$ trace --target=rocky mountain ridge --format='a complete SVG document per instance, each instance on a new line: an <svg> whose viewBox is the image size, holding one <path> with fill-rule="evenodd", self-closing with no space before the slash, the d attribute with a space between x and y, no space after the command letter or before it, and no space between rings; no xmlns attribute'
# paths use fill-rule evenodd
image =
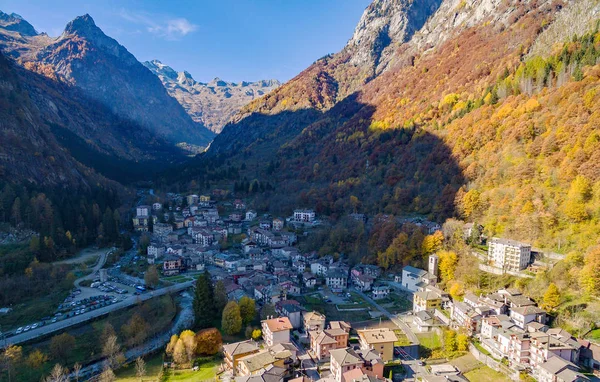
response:
<svg viewBox="0 0 600 382"><path fill-rule="evenodd" d="M229 119L248 103L267 94L281 85L278 80L264 80L253 82L244 81L239 83L229 82L216 78L207 83L198 82L186 71L177 72L170 67L157 60L153 60L142 63L159 78L171 96L178 100L194 121L204 124L207 128L216 133L220 132Z"/></svg>
<svg viewBox="0 0 600 382"><path fill-rule="evenodd" d="M127 183L138 179L149 171L145 165L156 169L184 158L184 152L150 127L125 117L97 98L89 95L93 90L93 84L88 88L81 88L76 80L81 75L80 68L72 71L71 66L82 66L76 59L67 64L61 57L63 51L54 48L53 44L72 44L77 49L84 46L94 50L104 49L118 55L135 68L136 64L128 52L102 33L85 18L71 22L61 37L53 39L44 34L22 36L18 31L2 29L8 24L19 23L22 19L4 15L0 24L0 45L12 54L12 61L2 55L3 63L7 77L11 79L2 99L4 107L1 114L8 113L2 121L3 134L12 144L0 151L0 166L11 173L11 181L53 186L84 187L89 180L87 175L75 176L79 173L94 174L93 169L109 178ZM159 81L143 67L142 68L166 98L180 108L176 101L167 95ZM53 163L59 168L49 176L44 169ZM74 34L86 35L85 39ZM47 55L41 60L38 56Z"/></svg>
<svg viewBox="0 0 600 382"><path fill-rule="evenodd" d="M0 27L9 31L13 31L25 36L34 36L38 34L34 27L19 15L15 13L7 14L1 11L0 12Z"/></svg>
<svg viewBox="0 0 600 382"><path fill-rule="evenodd" d="M178 102L169 95L160 81L117 41L104 34L89 14L76 18L67 25L63 33L56 39L43 35L24 35L18 32L2 28L9 23L0 24L0 47L4 53L29 70L77 88L87 97L100 102L121 118L137 123L142 127L173 143L186 142L205 147L215 135L202 125L192 120Z"/></svg>

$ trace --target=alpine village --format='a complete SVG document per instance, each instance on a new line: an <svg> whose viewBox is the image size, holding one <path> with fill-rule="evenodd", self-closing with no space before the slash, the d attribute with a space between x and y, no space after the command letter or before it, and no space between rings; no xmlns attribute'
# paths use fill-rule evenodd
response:
<svg viewBox="0 0 600 382"><path fill-rule="evenodd" d="M372 0L366 0L352 17L355 29L337 31L347 43L338 52L325 55L287 79L229 82L218 78L204 83L155 59L142 63L88 14L76 17L52 37L9 9L0 10L0 382L135 381L308 382L489 381L600 382L600 2L596 0ZM244 6L309 8L315 13L328 2L250 2ZM194 25L148 26L164 38L195 29ZM218 31L198 31L188 48L192 52L201 39L220 39ZM355 8L335 0L338 15Z"/></svg>

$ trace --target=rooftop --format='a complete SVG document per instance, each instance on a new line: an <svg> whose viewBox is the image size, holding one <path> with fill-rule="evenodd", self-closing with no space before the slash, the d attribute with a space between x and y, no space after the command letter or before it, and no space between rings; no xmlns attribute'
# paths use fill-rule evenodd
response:
<svg viewBox="0 0 600 382"><path fill-rule="evenodd" d="M380 343L394 342L398 341L396 334L391 330L387 328L380 328L374 329L357 330L359 337L363 338L365 342L369 344Z"/></svg>
<svg viewBox="0 0 600 382"><path fill-rule="evenodd" d="M406 266L403 268L403 272L405 271L416 275L419 276L423 276L428 272L424 270L410 266Z"/></svg>
<svg viewBox="0 0 600 382"><path fill-rule="evenodd" d="M526 243L520 242L515 240L499 238L493 237L495 238L490 239L491 244L492 243L496 243L510 246L521 247L527 247L531 248L531 245Z"/></svg>
<svg viewBox="0 0 600 382"><path fill-rule="evenodd" d="M244 354L259 350L259 348L254 341L249 340L247 341L243 341L225 345L223 347L224 352L233 356L240 354Z"/></svg>
<svg viewBox="0 0 600 382"><path fill-rule="evenodd" d="M268 327L271 332L277 332L281 331L290 330L293 328L291 323L289 319L286 317L278 317L280 318L275 318L267 320L263 320L262 323L264 324Z"/></svg>
<svg viewBox="0 0 600 382"><path fill-rule="evenodd" d="M349 365L362 364L363 360L353 349L349 348L343 349L336 349L330 351L331 358L335 360L341 367Z"/></svg>

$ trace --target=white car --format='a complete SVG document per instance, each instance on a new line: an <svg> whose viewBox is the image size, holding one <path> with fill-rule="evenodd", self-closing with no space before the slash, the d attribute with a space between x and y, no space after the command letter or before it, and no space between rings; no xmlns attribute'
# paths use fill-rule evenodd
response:
<svg viewBox="0 0 600 382"><path fill-rule="evenodd" d="M38 327L38 323L34 323L31 327L31 329L36 329Z"/></svg>
<svg viewBox="0 0 600 382"><path fill-rule="evenodd" d="M21 327L19 327L16 331L15 333L17 334L21 334L23 332L23 328Z"/></svg>
<svg viewBox="0 0 600 382"><path fill-rule="evenodd" d="M31 328L29 325L27 326L23 329L25 332L30 330Z"/></svg>

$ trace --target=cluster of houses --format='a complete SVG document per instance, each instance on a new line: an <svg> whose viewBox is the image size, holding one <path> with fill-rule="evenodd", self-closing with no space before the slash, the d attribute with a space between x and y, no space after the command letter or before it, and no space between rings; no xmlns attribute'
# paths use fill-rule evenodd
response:
<svg viewBox="0 0 600 382"><path fill-rule="evenodd" d="M222 280L226 286L229 299L238 301L243 296L253 297L258 303L273 304L286 299L288 295L295 295L325 285L334 293L344 292L350 285L364 292L371 292L374 299L386 298L391 291L388 285L378 285L377 280L381 275L381 269L377 266L360 264L351 269L343 259L336 260L331 255L320 257L315 253L302 253L294 246L297 242L296 232L286 229L294 224L314 225L316 221L314 210L296 210L293 216L286 219L261 217L253 210L247 210L244 202L238 199L226 206L235 211L226 218L221 218L216 203L208 196L187 195L187 207L175 211L171 216L181 216L183 225L180 229L170 218L168 223L160 223L157 214L164 210L159 202L151 206L137 206L134 221L137 227L150 227L151 241L147 248L147 261L152 264L161 263L164 276L176 275L188 270L209 271L214 280ZM245 233L246 237L237 248L221 249L220 241L229 235ZM152 219L157 221L146 226L147 221L142 219Z"/></svg>
<svg viewBox="0 0 600 382"><path fill-rule="evenodd" d="M299 222L303 224L315 224L315 211L307 210L298 210L287 222L279 218L272 218L266 215L260 218L255 211L246 209L245 203L238 199L232 202L221 202L224 209L232 210L227 216L220 216L216 201L211 200L209 195L188 195L184 198L175 194L169 194L170 207L166 210L161 203L136 206L133 224L136 231L148 233L152 238L147 250L147 259L149 263L162 263L164 275L174 275L189 269L201 270L208 265L215 265L231 272L256 270L267 271L269 266L277 268L278 264L268 264L264 259L276 257L285 261L298 253L293 246L297 241L296 233L285 229L286 225L290 227ZM245 233L247 237L242 244L242 248L226 252L221 250L221 243L227 239L229 235L237 235Z"/></svg>
<svg viewBox="0 0 600 382"><path fill-rule="evenodd" d="M429 259L428 271L408 266L404 268L401 276L397 276L395 281L413 293L413 323L419 332L427 332L443 326L463 331L478 340L483 348L494 358L507 362L510 368L530 373L540 382L569 382L588 381L587 377L580 371L579 366L583 366L600 374L600 346L593 344L588 341L578 340L564 329L547 327L547 312L537 306L535 302L515 289L503 289L491 294L478 296L467 292L461 301L453 301L447 293L436 286L438 261L437 256L433 255ZM510 256L496 254L500 249L493 247L494 256L501 256L518 268L523 264L516 256L521 250L514 242L500 241L512 247L504 253Z"/></svg>
<svg viewBox="0 0 600 382"><path fill-rule="evenodd" d="M388 381L384 376L384 364L393 359L394 344L398 339L391 329L383 328L356 330L358 345L350 346L349 341L352 328L349 323L342 321L327 322L326 317L318 312L309 312L302 310L298 316L299 320L295 323L287 316L271 317L261 322L263 340L262 344L251 340L228 344L223 346L225 365L234 375L237 382L268 380L278 381L292 377L296 370L303 368L298 355L304 349L298 349L291 337L292 331L297 330L305 332L309 343L308 353L312 359L319 364L328 363L332 378L337 382L352 382L356 381L383 382ZM305 380L301 376L298 382Z"/></svg>
<svg viewBox="0 0 600 382"><path fill-rule="evenodd" d="M187 195L185 208L174 207L165 212L161 203L137 206L133 221L135 229L152 234L147 257L149 263L161 262L164 275L174 275L189 269L208 270L214 280L222 280L229 300L239 301L243 296L250 296L260 304L274 304L278 317L262 321L264 347L250 340L224 346L225 362L239 381L291 379L298 364L298 350L289 336L292 330L306 333L312 360L329 363L333 379L337 382L370 381L383 380L383 364L393 358L394 344L397 340L393 331L386 329L357 330L358 345L349 346L351 325L342 321L327 322L326 317L317 312L308 312L292 297L324 285L335 293L342 293L350 287L369 293L373 299L386 298L390 293L390 285L379 282L382 269L373 265L358 264L352 268L343 260L328 256L320 257L313 253L302 253L294 246L297 241L295 229L320 225L313 210L296 210L292 216L284 219L262 215L247 209L244 201L236 200L223 207L232 211L227 217L221 217L216 203L208 196ZM564 330L549 328L545 311L517 290L505 289L486 295L476 296L468 292L461 301L455 301L437 285L439 258L433 254L428 260L427 270L406 266L394 279L396 286L413 294L413 324L419 332L431 331L443 326L461 330L476 338L484 349L495 358L505 360L511 368L526 371L542 382L563 382L586 381L587 377L580 372L579 365L600 373L600 347L586 341L578 340ZM488 241L488 265L504 273L518 272L528 267L532 259L531 245L509 240L493 238ZM237 248L222 251L220 243L230 235L237 235L245 232L246 237ZM411 221L431 231L440 227L427 221Z"/></svg>

